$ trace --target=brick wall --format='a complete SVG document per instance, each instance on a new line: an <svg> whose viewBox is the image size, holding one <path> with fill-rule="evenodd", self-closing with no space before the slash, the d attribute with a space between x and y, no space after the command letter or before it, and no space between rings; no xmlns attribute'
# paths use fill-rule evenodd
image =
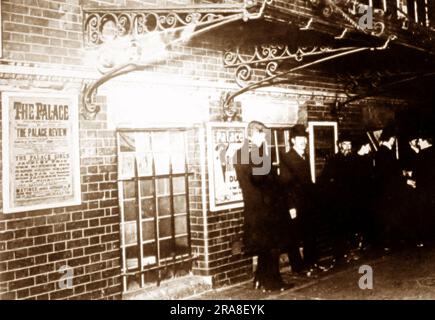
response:
<svg viewBox="0 0 435 320"><path fill-rule="evenodd" d="M65 298L80 299L113 298L119 297L120 289L119 264L119 212L117 199L115 143L115 133L105 129L105 114L104 109L94 121L80 120L80 149L82 204L69 207L8 214L0 213L0 282L2 289L0 299L60 299ZM73 273L71 289L60 289L59 282L65 274L60 268L68 266Z"/></svg>

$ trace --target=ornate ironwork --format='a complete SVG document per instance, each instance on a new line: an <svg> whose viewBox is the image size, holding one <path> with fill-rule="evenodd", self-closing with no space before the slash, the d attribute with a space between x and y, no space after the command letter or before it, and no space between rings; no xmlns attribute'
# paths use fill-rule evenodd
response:
<svg viewBox="0 0 435 320"><path fill-rule="evenodd" d="M306 57L336 53L352 49L353 47L334 48L322 46L304 47L300 47L294 52L286 45L262 45L260 46L255 46L252 54L241 53L239 48L237 48L233 51L228 51L224 53L224 66L230 68L236 68L235 75L236 83L241 87L245 87L250 80L252 80L254 74L253 69L265 71L265 76L268 77L276 75L280 65L284 61L289 60L293 60L300 63Z"/></svg>
<svg viewBox="0 0 435 320"><path fill-rule="evenodd" d="M226 104L224 103L229 96L230 96L230 92L223 92L220 98L220 102L222 106L222 116L223 120L227 122L231 122L235 120L237 118L239 118L238 120L240 120L240 114L239 114L237 109L241 107L237 105L235 101L230 102L232 103Z"/></svg>
<svg viewBox="0 0 435 320"><path fill-rule="evenodd" d="M153 11L145 12L130 12L89 12L85 13L85 44L90 45L99 45L109 40L114 40L120 37L129 36L136 37L153 32L171 31L191 25L210 24L214 22L219 21L226 16L233 14L231 13L204 13L194 12L186 13L164 12Z"/></svg>
<svg viewBox="0 0 435 320"><path fill-rule="evenodd" d="M274 0L245 0L244 5L220 6L185 7L134 9L92 9L84 10L84 23L85 43L92 46L97 46L100 50L98 58L98 70L105 75L85 88L83 99L83 112L85 117L92 118L100 110L95 101L95 92L98 87L109 80L120 75L137 70L141 70L162 60L166 57L164 52L177 44L184 43L199 35L235 21L247 21L262 18L266 7L271 4ZM107 41L107 48L103 45Z"/></svg>
<svg viewBox="0 0 435 320"><path fill-rule="evenodd" d="M374 36L381 36L385 30L385 23L381 20L386 12L380 9L373 9L373 17L378 21L373 21L373 28L364 28L360 26L358 22L361 17L361 12L368 12L370 7L366 4L361 3L356 0L309 0L312 5L320 10L321 13L324 17L329 18L335 13L339 15L351 26L355 29L367 34L370 34Z"/></svg>
<svg viewBox="0 0 435 320"><path fill-rule="evenodd" d="M370 71L355 75L346 74L346 75L338 75L338 81L344 84L345 89L345 93L348 98L343 104L347 104L356 101L388 91L388 89L393 88L403 83L414 81L420 78L431 77L435 75L435 72L431 71L425 72L406 72L398 71L384 70L382 71Z"/></svg>
<svg viewBox="0 0 435 320"><path fill-rule="evenodd" d="M284 72L277 73L256 81L244 87L239 90L228 96L224 102L224 106L231 103L234 99L236 97L248 91L256 89L263 87L289 82L288 77L295 72L316 65L348 55L355 54L364 51L384 50L388 48L389 42L396 39L396 37L391 35L382 46L374 47L352 47L333 49L329 50L336 50L328 52L332 53L313 61L297 65ZM247 70L242 76L246 78L249 74ZM252 67L248 64L245 71ZM267 64L267 60L263 62ZM273 57L271 62L274 62ZM250 63L254 65L254 62ZM244 66L243 64L240 66Z"/></svg>
<svg viewBox="0 0 435 320"><path fill-rule="evenodd" d="M245 21L258 18L262 16L266 5L270 5L274 0L264 0L260 2L256 0L245 0L243 5L217 5L213 7L209 6L191 6L160 8L128 9L110 8L84 9L83 25L84 27L84 42L86 46L94 46L126 36L139 37L145 34L157 32L173 31L187 27L192 25L199 26L209 25L221 21L227 17L237 14L242 14L241 18ZM262 4L257 13L251 11L259 6L257 4Z"/></svg>

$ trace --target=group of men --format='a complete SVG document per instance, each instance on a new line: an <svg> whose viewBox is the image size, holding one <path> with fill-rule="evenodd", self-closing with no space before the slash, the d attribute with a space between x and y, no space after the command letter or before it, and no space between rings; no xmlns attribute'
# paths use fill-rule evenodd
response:
<svg viewBox="0 0 435 320"><path fill-rule="evenodd" d="M244 244L246 253L258 256L253 288L268 290L284 290L292 286L283 281L280 273L279 258L282 253L287 253L292 272L309 276L318 269L320 255L317 244L320 224L327 222L331 226L329 235L335 261L347 260L352 248L359 245L379 245L388 251L397 241L408 240L419 246L431 237L435 222L435 188L433 184L435 173L433 166L435 155L430 134L419 130L409 137L409 150L400 162L397 156L397 134L390 126L384 129L379 139L379 145L375 150L367 135L355 136L341 134L338 142L339 152L327 159L325 166L316 184L312 182L309 160L307 154L308 135L305 126L297 124L290 129L291 148L289 152L279 152L279 166L269 166L270 170L258 170L265 162L272 163L272 152L268 138L269 129L260 122L249 122L245 144L235 155L234 163L244 200Z"/></svg>

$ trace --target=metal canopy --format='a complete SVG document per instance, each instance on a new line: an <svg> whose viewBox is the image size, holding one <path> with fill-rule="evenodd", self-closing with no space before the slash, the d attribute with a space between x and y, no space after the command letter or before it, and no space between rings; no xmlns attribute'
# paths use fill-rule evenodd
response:
<svg viewBox="0 0 435 320"><path fill-rule="evenodd" d="M225 39L233 38L237 40L223 55L224 67L235 69L235 79L241 89L232 93L228 93L223 101L224 110L230 110L233 99L240 94L257 88L290 82L295 72L327 64L334 60L365 52L369 54L388 50L393 42L396 47L408 48L429 55L432 62L434 51L434 31L406 20L391 21L382 10L375 10L372 29L368 30L361 27L358 22L358 10L365 5L353 0L306 0L303 9L297 4L301 1L245 0L243 4L235 5L215 5L179 6L160 8L94 8L84 9L84 42L87 47L101 47L110 42L116 43L123 54L123 59L109 62L104 58L98 69L102 74L101 78L85 88L83 113L86 118L92 118L100 110L94 99L95 92L100 85L117 76L138 70L144 70L149 66L159 62L159 58L144 49L144 44L149 47L150 43L149 35L159 35L161 49L168 49L177 44L187 43L194 38L211 31ZM308 44L300 40L307 37ZM291 42L290 38L296 37L296 41Z"/></svg>
<svg viewBox="0 0 435 320"><path fill-rule="evenodd" d="M85 88L82 114L87 118L94 118L101 108L95 101L95 92L100 85L117 76L138 70L142 70L159 60L158 56L154 57L147 52L143 52L145 46L153 45L153 38L148 35L157 36L159 41L155 43L161 50L168 49L177 44L185 43L200 35L237 21L248 21L262 18L266 6L271 4L273 0L264 0L259 3L255 1L246 0L240 5L223 5L181 6L161 8L142 8L138 9L112 8L104 8L84 9L84 42L87 47L100 46L107 42L120 41L119 45L123 51L123 57L127 58L125 62L113 61L108 62L106 57L103 57L99 70L104 75Z"/></svg>

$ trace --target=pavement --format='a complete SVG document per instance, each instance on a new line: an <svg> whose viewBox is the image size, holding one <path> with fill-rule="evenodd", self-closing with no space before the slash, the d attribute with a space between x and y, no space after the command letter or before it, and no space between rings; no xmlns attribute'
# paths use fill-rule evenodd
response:
<svg viewBox="0 0 435 320"><path fill-rule="evenodd" d="M319 271L310 277L293 275L290 271L282 272L283 279L288 283L294 284L294 288L281 292L272 292L266 293L259 290L254 290L251 281L230 287L211 290L207 292L190 298L194 300L261 300L265 299L282 300L404 300L408 299L419 300L435 300L435 245L420 247L397 248L388 253L380 250L369 249L355 253L360 259L344 262L327 271Z"/></svg>

